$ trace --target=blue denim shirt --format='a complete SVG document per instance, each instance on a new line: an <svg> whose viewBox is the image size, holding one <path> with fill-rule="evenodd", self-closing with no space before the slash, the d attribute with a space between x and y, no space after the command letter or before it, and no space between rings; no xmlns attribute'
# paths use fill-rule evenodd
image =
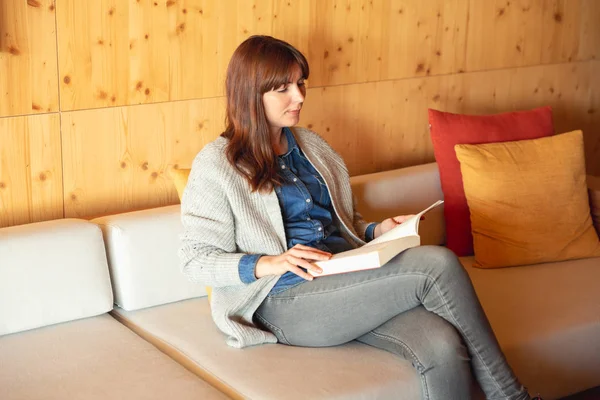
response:
<svg viewBox="0 0 600 400"><path fill-rule="evenodd" d="M287 139L288 151L284 154L278 157L280 168L279 174L283 182L282 186L274 188L281 208L288 250L297 244L301 244L320 249L334 254L352 249L351 245L341 236L338 229L333 223L333 207L327 187L321 176L304 155L298 145L290 129L284 127L284 133ZM241 259L239 265L240 278L245 283L250 283L256 280L254 273L256 263L261 255L244 255ZM270 292L272 294L280 292L305 281L306 280L291 272L285 272ZM372 240L375 224L370 224L366 233L367 241Z"/></svg>

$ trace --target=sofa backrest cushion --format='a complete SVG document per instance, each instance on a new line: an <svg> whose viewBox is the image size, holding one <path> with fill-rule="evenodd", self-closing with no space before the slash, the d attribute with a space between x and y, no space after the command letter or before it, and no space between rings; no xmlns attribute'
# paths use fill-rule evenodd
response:
<svg viewBox="0 0 600 400"><path fill-rule="evenodd" d="M112 309L113 303L112 293L104 245L100 229L96 225L83 220L73 219L62 219L0 229L0 335L8 334L106 313Z"/></svg>
<svg viewBox="0 0 600 400"><path fill-rule="evenodd" d="M352 177L351 182L353 193L357 202L357 207L366 221L379 222L386 218L398 215L418 213L438 200L443 200L438 167L436 163L430 163L421 165ZM425 215L425 220L420 222L419 229L422 244L430 244L437 245L445 243L444 206L432 210Z"/></svg>
<svg viewBox="0 0 600 400"><path fill-rule="evenodd" d="M180 215L180 206L176 205L101 217L92 221L101 227L104 234L116 305L124 309L130 311L197 297L205 296L206 292L203 286L188 281L180 270L177 252L180 244L180 235L183 230Z"/></svg>

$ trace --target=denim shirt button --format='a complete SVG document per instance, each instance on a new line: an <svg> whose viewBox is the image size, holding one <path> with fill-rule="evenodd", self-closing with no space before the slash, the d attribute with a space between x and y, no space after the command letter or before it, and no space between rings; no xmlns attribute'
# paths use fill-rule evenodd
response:
<svg viewBox="0 0 600 400"><path fill-rule="evenodd" d="M320 232L321 230L322 232L322 227L319 227L317 230Z"/></svg>
<svg viewBox="0 0 600 400"><path fill-rule="evenodd" d="M285 165L281 165L281 169L285 169L287 167Z"/></svg>
<svg viewBox="0 0 600 400"><path fill-rule="evenodd" d="M293 182L297 182L298 178L293 178Z"/></svg>
<svg viewBox="0 0 600 400"><path fill-rule="evenodd" d="M311 199L306 199L306 202L309 203L311 202Z"/></svg>

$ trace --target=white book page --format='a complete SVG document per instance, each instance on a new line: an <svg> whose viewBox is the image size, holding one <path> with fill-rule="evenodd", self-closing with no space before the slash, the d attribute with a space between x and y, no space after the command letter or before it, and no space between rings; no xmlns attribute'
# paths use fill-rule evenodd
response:
<svg viewBox="0 0 600 400"><path fill-rule="evenodd" d="M401 224L377 238L364 245L362 248L375 245L392 240L412 235L418 235L418 229L420 220L423 215L432 209L444 203L444 200L439 200L424 210L410 218Z"/></svg>

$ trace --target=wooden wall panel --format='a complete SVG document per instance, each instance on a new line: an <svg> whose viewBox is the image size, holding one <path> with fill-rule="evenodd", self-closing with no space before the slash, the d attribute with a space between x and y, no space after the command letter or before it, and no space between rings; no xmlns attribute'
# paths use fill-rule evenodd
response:
<svg viewBox="0 0 600 400"><path fill-rule="evenodd" d="M307 55L311 64L311 86L323 86L534 65L593 59L600 44L600 7L595 0L552 0L478 1L352 0L272 0L259 2L194 0L148 1L92 0L88 1L64 0L58 4L61 108L67 110L222 96L225 70L231 53L243 39L253 34L272 34L296 45Z"/></svg>
<svg viewBox="0 0 600 400"><path fill-rule="evenodd" d="M273 34L292 43L299 43L299 48L305 52L311 65L311 86L323 86L450 73L465 70L465 53L466 27L468 15L468 0L457 0L453 2L434 0L423 2L403 0L367 1L313 0L309 2L288 2L289 6L276 7L273 30Z"/></svg>
<svg viewBox="0 0 600 400"><path fill-rule="evenodd" d="M62 120L64 163L64 211L66 217L89 217L177 203L178 199L168 173L173 168L189 168L194 157L205 144L218 136L223 131L224 107L223 98L210 99L70 112L63 113Z"/></svg>
<svg viewBox="0 0 600 400"><path fill-rule="evenodd" d="M428 130L427 109L432 108L456 113L483 114L528 109L545 105L553 106L557 132L564 132L576 129L584 129L588 171L592 173L599 170L599 147L600 134L596 111L598 107L598 62L592 63L561 64L390 81L309 89L303 112L301 123L319 132L346 159L351 175L367 173L425 163L435 160Z"/></svg>
<svg viewBox="0 0 600 400"><path fill-rule="evenodd" d="M178 202L167 173L173 168L188 167L199 149L223 130L223 92L226 67L234 48L251 34L269 34L289 41L306 54L311 65L308 96L301 123L320 132L344 157L353 175L424 163L434 159L427 126L427 107L479 115L551 104L554 109L556 130L584 129L588 173L600 173L600 0L427 0L267 0L250 2L243 0L0 0L0 116L61 111L62 119L53 114L32 119L0 118L0 176L1 226L64 216L87 217Z"/></svg>
<svg viewBox="0 0 600 400"><path fill-rule="evenodd" d="M61 155L59 121L59 114L47 114L43 115L0 118L0 187L0 227L8 226L59 218L63 217Z"/></svg>
<svg viewBox="0 0 600 400"><path fill-rule="evenodd" d="M0 1L0 117L58 111L58 93L56 53L56 36L54 12L54 0L19 1L9 0Z"/></svg>
<svg viewBox="0 0 600 400"><path fill-rule="evenodd" d="M219 96L223 94L223 82L228 61L238 44L253 33L271 34L272 5L270 1L251 2L228 0L221 1L195 0L148 1L124 0L63 0L57 6L61 104L61 110L71 110Z"/></svg>
<svg viewBox="0 0 600 400"><path fill-rule="evenodd" d="M472 71L565 62L590 60L596 56L600 42L600 28L597 21L600 20L600 6L597 0L519 0L513 1L495 0L493 1L473 1L469 2L468 44L466 48L467 58L467 70Z"/></svg>

